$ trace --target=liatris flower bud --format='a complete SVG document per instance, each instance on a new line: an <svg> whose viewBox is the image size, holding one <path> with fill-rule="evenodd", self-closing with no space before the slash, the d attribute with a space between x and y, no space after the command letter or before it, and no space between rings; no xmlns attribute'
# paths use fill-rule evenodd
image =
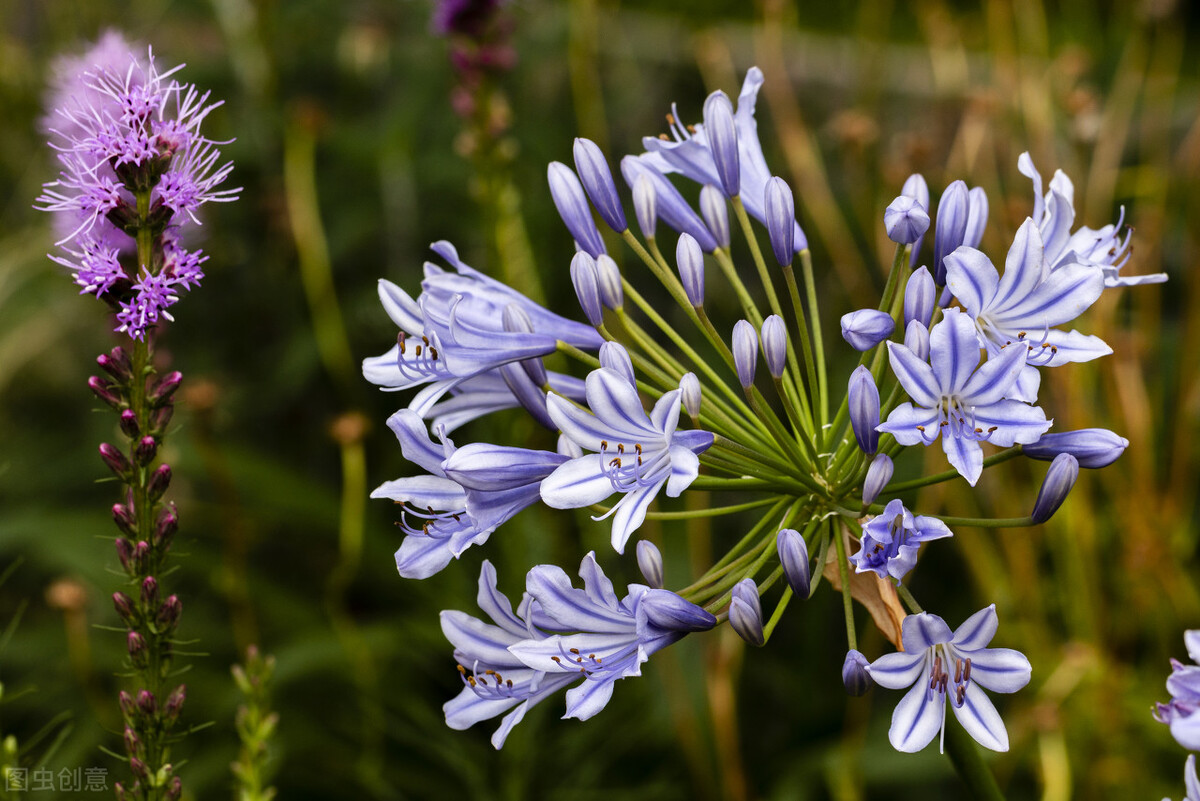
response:
<svg viewBox="0 0 1200 801"><path fill-rule="evenodd" d="M137 693L136 701L138 712L147 717L152 717L156 715L158 711L158 706L156 698L150 691L143 689Z"/></svg>
<svg viewBox="0 0 1200 801"><path fill-rule="evenodd" d="M167 727L171 726L177 721L186 699L186 685L179 685L168 697L164 707L164 722Z"/></svg>
<svg viewBox="0 0 1200 801"><path fill-rule="evenodd" d="M785 324L780 316L772 314L764 320L761 331L761 337L764 357L771 375L776 379L781 378L785 367L787 352L787 333Z"/></svg>
<svg viewBox="0 0 1200 801"><path fill-rule="evenodd" d="M182 380L182 374L178 371L173 371L161 378L148 394L148 400L152 405L159 406L167 403L178 388Z"/></svg>
<svg viewBox="0 0 1200 801"><path fill-rule="evenodd" d="M791 189L783 179L776 176L769 179L766 185L764 201L766 223L773 252L779 265L785 267L791 264L794 256L795 234L796 228L794 198Z"/></svg>
<svg viewBox="0 0 1200 801"><path fill-rule="evenodd" d="M928 361L930 349L930 331L919 320L912 320L906 327L904 343L921 361Z"/></svg>
<svg viewBox="0 0 1200 801"><path fill-rule="evenodd" d="M124 480L131 476L132 465L125 454L110 444L106 443L102 443L99 447L99 452L100 456L105 463L116 475Z"/></svg>
<svg viewBox="0 0 1200 801"><path fill-rule="evenodd" d="M628 226L610 168L600 148L593 142L584 138L576 138L573 150L575 165L586 192L600 216L610 228L619 233L625 231Z"/></svg>
<svg viewBox="0 0 1200 801"><path fill-rule="evenodd" d="M115 542L115 546L119 560L123 568L130 573L130 567L134 554L134 546L129 540L122 538L118 538Z"/></svg>
<svg viewBox="0 0 1200 801"><path fill-rule="evenodd" d="M931 224L927 210L915 199L901 194L885 209L884 222L889 239L898 244L911 244L919 241Z"/></svg>
<svg viewBox="0 0 1200 801"><path fill-rule="evenodd" d="M849 413L853 432L861 450L868 455L874 454L878 447L878 433L875 428L880 424L880 398L873 376L867 367L860 365L851 375L848 387L848 395Z"/></svg>
<svg viewBox="0 0 1200 801"><path fill-rule="evenodd" d="M1073 455L1063 452L1054 458L1039 491L1031 517L1034 523L1040 524L1048 520L1062 504L1073 487L1078 477L1079 463Z"/></svg>
<svg viewBox="0 0 1200 801"><path fill-rule="evenodd" d="M161 436L173 415L174 409L173 404L168 403L152 410L150 414L151 433L157 436Z"/></svg>
<svg viewBox="0 0 1200 801"><path fill-rule="evenodd" d="M936 217L934 260L934 278L937 286L946 286L946 268L942 260L964 242L970 210L967 186L962 180L956 180L949 185L939 200Z"/></svg>
<svg viewBox="0 0 1200 801"><path fill-rule="evenodd" d="M148 606L153 605L157 602L158 594L158 581L152 576L148 576L143 579L141 586L141 597L144 604Z"/></svg>
<svg viewBox="0 0 1200 801"><path fill-rule="evenodd" d="M694 373L688 372L681 377L679 385L681 392L682 405L692 420L694 425L699 425L699 416L701 405L701 387L698 379Z"/></svg>
<svg viewBox="0 0 1200 801"><path fill-rule="evenodd" d="M890 337L894 329L894 321L889 313L871 309L861 309L842 316L841 321L842 338L856 350L865 352Z"/></svg>
<svg viewBox="0 0 1200 801"><path fill-rule="evenodd" d="M664 585L664 568L661 553L653 543L647 540L639 540L636 549L637 562L640 570L648 586L655 589L662 589Z"/></svg>
<svg viewBox="0 0 1200 801"><path fill-rule="evenodd" d="M648 175L640 174L632 183L632 197L639 228L646 239L653 239L656 233L657 211L656 192L652 180Z"/></svg>
<svg viewBox="0 0 1200 801"><path fill-rule="evenodd" d="M150 556L150 544L143 540L139 540L133 547L132 555L130 560L131 572L136 575L144 572Z"/></svg>
<svg viewBox="0 0 1200 801"><path fill-rule="evenodd" d="M603 317L597 276L594 259L584 251L579 251L572 260L570 268L571 278L581 307L590 325L594 327L600 327L603 323Z"/></svg>
<svg viewBox="0 0 1200 801"><path fill-rule="evenodd" d="M740 193L740 166L737 135L732 104L724 92L718 91L709 95L703 107L704 128L707 134L714 164L724 192L731 198Z"/></svg>
<svg viewBox="0 0 1200 801"><path fill-rule="evenodd" d="M142 743L134 730L127 726L124 731L123 737L127 753L132 757L138 757L143 754Z"/></svg>
<svg viewBox="0 0 1200 801"><path fill-rule="evenodd" d="M133 698L127 691L121 690L118 695L119 706L124 717L131 718L135 716L136 712L136 707Z"/></svg>
<svg viewBox="0 0 1200 801"><path fill-rule="evenodd" d="M156 622L165 629L171 629L177 624L181 614L181 603L177 595L173 594L165 599L159 608L156 615Z"/></svg>
<svg viewBox="0 0 1200 801"><path fill-rule="evenodd" d="M927 267L923 266L913 272L906 285L904 300L904 319L906 325L915 320L927 327L930 323L936 300L936 292L933 278Z"/></svg>
<svg viewBox="0 0 1200 801"><path fill-rule="evenodd" d="M731 236L728 209L728 201L720 189L712 185L705 185L700 191L700 210L706 224L720 247L728 249L731 243Z"/></svg>
<svg viewBox="0 0 1200 801"><path fill-rule="evenodd" d="M670 226L681 233L687 233L694 237L704 252L713 252L719 245L708 228L675 187L658 170L642 161L639 157L630 155L622 159L621 169L627 183L633 186L640 175L648 177L654 189L656 211L658 216Z"/></svg>
<svg viewBox="0 0 1200 801"><path fill-rule="evenodd" d="M147 646L145 639L141 634L135 631L130 631L127 636L127 650L129 655L135 666L141 668L144 664L145 653Z"/></svg>
<svg viewBox="0 0 1200 801"><path fill-rule="evenodd" d="M119 426L124 434L131 439L136 439L141 433L136 414L132 409L123 409L119 416Z"/></svg>
<svg viewBox="0 0 1200 801"><path fill-rule="evenodd" d="M158 513L154 538L157 545L162 546L168 544L178 529L178 517L174 503L169 503Z"/></svg>
<svg viewBox="0 0 1200 801"><path fill-rule="evenodd" d="M158 466L151 474L147 483L147 492L151 503L157 502L165 492L169 486L172 475L171 468L165 463Z"/></svg>
<svg viewBox="0 0 1200 801"><path fill-rule="evenodd" d="M900 194L913 198L927 211L931 208L930 201L930 193L925 179L918 173L914 173L905 181ZM910 267L915 266L918 261L923 239L923 235L913 243L912 253L910 260Z"/></svg>
<svg viewBox="0 0 1200 801"><path fill-rule="evenodd" d="M963 245L974 248L980 245L986 225L989 208L985 190L981 187L975 187L968 192L968 217L963 240Z"/></svg>
<svg viewBox="0 0 1200 801"><path fill-rule="evenodd" d="M114 409L120 410L124 404L124 402L120 395L115 391L116 387L112 384L96 376L93 376L88 378L88 386L98 398Z"/></svg>
<svg viewBox="0 0 1200 801"><path fill-rule="evenodd" d="M704 292L705 286L703 253L699 244L695 238L687 233L682 233L677 241L676 257L677 265L683 287L687 297L694 307L701 307L704 302Z"/></svg>
<svg viewBox="0 0 1200 801"><path fill-rule="evenodd" d="M879 453L875 456L870 465L864 481L863 492L863 505L871 505L891 480L894 470L894 466L890 457L883 453Z"/></svg>
<svg viewBox="0 0 1200 801"><path fill-rule="evenodd" d="M592 217L583 189L577 176L568 166L559 162L552 162L548 167L548 180L552 199L565 225L580 248L593 257L606 252L603 241Z"/></svg>
<svg viewBox="0 0 1200 801"><path fill-rule="evenodd" d="M739 381L743 389L748 389L754 382L758 353L758 337L752 325L745 320L740 320L734 325L731 349Z"/></svg>
<svg viewBox="0 0 1200 801"><path fill-rule="evenodd" d="M102 354L97 357L97 364L119 382L124 383L130 381L132 367L127 353L119 346L112 349L109 354Z"/></svg>
<svg viewBox="0 0 1200 801"><path fill-rule="evenodd" d="M124 504L114 504L112 508L112 513L114 521L122 532L131 537L136 536L137 532L137 525L135 517L131 509Z"/></svg>
<svg viewBox="0 0 1200 801"><path fill-rule="evenodd" d="M846 655L842 669L842 677L847 693L853 696L861 696L867 692L873 683L872 679L866 669L868 662L863 654L851 648Z"/></svg>
<svg viewBox="0 0 1200 801"><path fill-rule="evenodd" d="M795 529L781 529L777 536L777 550L786 579L793 592L798 598L807 599L811 591L811 571L807 546L803 536Z"/></svg>
<svg viewBox="0 0 1200 801"><path fill-rule="evenodd" d="M728 618L730 624L742 639L753 646L760 647L765 644L761 606L757 586L752 578L745 578L733 587Z"/></svg>
<svg viewBox="0 0 1200 801"><path fill-rule="evenodd" d="M150 436L145 436L140 439L135 450L135 457L140 465L147 465L153 461L157 452L158 443L154 437Z"/></svg>
<svg viewBox="0 0 1200 801"><path fill-rule="evenodd" d="M601 345L598 356L602 367L614 370L622 375L631 386L636 386L636 379L631 359L626 349L618 343L609 341Z"/></svg>
<svg viewBox="0 0 1200 801"><path fill-rule="evenodd" d="M136 799L142 797L139 791L138 782L148 782L150 777L149 770L144 761L136 757L131 757L129 761L130 768L136 779L138 780L133 787L133 792Z"/></svg>
<svg viewBox="0 0 1200 801"><path fill-rule="evenodd" d="M623 290L621 273L619 268L614 260L606 254L601 254L595 261L600 298L605 307L615 311L623 308Z"/></svg>
<svg viewBox="0 0 1200 801"><path fill-rule="evenodd" d="M115 608L122 621L129 625L133 625L135 618L135 610L132 599L123 592L115 592L112 597Z"/></svg>
<svg viewBox="0 0 1200 801"><path fill-rule="evenodd" d="M165 801L179 801L182 795L182 780L178 775L172 777L169 783Z"/></svg>
<svg viewBox="0 0 1200 801"><path fill-rule="evenodd" d="M1080 467L1096 469L1107 466L1120 457L1128 445L1128 440L1109 430L1098 428L1088 428L1074 431L1044 434L1036 443L1023 446L1023 452L1031 458L1049 461L1064 453L1068 453L1075 457Z"/></svg>

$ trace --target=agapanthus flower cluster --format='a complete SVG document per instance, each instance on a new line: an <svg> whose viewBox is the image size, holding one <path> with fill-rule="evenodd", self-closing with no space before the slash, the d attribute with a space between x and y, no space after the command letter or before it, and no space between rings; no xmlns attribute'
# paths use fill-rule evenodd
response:
<svg viewBox="0 0 1200 801"><path fill-rule="evenodd" d="M59 179L45 185L37 207L55 214L61 252L50 257L70 270L80 292L104 299L116 312L119 330L138 340L161 319L173 320L168 309L201 281L206 255L183 244L190 228L200 224L198 213L204 203L234 201L240 189L220 188L232 170L231 162L221 163L220 143L201 134L203 120L222 103L174 77L182 65L160 72L151 51L139 59L117 34L108 33L90 53L63 66L52 98L57 106L44 122L61 165Z"/></svg>
<svg viewBox="0 0 1200 801"><path fill-rule="evenodd" d="M702 123L687 126L674 106L665 133L618 162L629 193L618 187L610 161L594 142L575 140L572 166L554 161L547 170L550 195L577 250L561 259L579 301L579 312L552 311L464 264L449 242L432 246L454 271L428 264L418 297L382 280L379 297L399 330L396 347L363 363L365 377L386 390L416 389L413 399L389 421L407 457L423 474L384 483L375 494L401 503L400 573L420 578L443 568L531 505L590 510L594 521L609 521L615 559L650 517L729 516L725 527L743 535L710 569L669 588L660 552L646 539L636 545L636 563L653 589L635 584L619 603L592 553L583 561L581 590L552 565L533 567L517 614L497 591L490 564L481 575L479 604L493 623L446 611L442 622L467 686L445 711L455 729L504 713L493 743L498 748L530 704L584 677L568 694L568 717L590 718L606 703L613 679L635 674L647 655L688 633L726 621L749 644L765 645L788 604L814 592L813 562L847 598L844 686L857 696L874 685L910 689L894 714L891 740L900 751L920 750L943 729L947 704L971 736L989 749L1007 750L1007 730L982 689L1012 693L1030 681L1031 664L1016 651L987 647L998 629L994 605L980 611L955 631L916 604L909 577L924 544L952 536L947 524L901 493L960 477L974 487L988 468L1023 454L1052 463L1030 514L997 520L956 517L955 526L1026 526L1045 521L1063 503L1083 468L1107 466L1130 444L1114 432L1091 428L1061 431L1039 401L1040 372L1112 352L1099 338L1069 329L1107 287L1140 281L1113 277L1129 261L1129 237L1121 224L1075 231L1070 184L1059 172L1046 198L1027 154L1019 166L1035 183L1035 207L1016 232L1000 273L981 250L990 208L983 189L952 181L934 206L924 177L912 175L880 220L898 249L879 307L848 311L841 318L842 342L825 343L813 262L791 190L767 165L753 114L763 74L751 68L736 103L717 91L703 104ZM911 613L898 624L877 623L899 652L871 660L859 652L850 592L852 571L856 584L901 597ZM545 430L534 442L453 444L447 435L479 417L520 408ZM889 486L904 452L939 441L951 470ZM671 501L697 486L732 499L699 508ZM709 297L734 298L740 319L711 320ZM608 252L621 240L642 263L621 268ZM735 264L731 241L740 232L752 263ZM550 373L543 360L554 353L574 369ZM830 367L858 358L858 366L832 381Z"/></svg>

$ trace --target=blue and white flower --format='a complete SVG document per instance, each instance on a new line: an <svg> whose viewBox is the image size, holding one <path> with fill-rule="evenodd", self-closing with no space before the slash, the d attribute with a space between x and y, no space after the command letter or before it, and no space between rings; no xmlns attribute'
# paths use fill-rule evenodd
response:
<svg viewBox="0 0 1200 801"><path fill-rule="evenodd" d="M919 752L940 732L944 736L947 701L962 725L977 742L994 751L1007 751L1009 746L1007 731L999 714L982 689L1012 694L1030 681L1031 667L1027 658L1017 651L1005 648L987 648L999 626L995 606L991 605L973 615L952 632L941 617L928 613L906 616L902 624L903 651L882 656L866 667L876 684L891 689L911 688L894 710L888 739L898 751Z"/></svg>
<svg viewBox="0 0 1200 801"><path fill-rule="evenodd" d="M1172 736L1185 748L1194 751L1200 750L1200 699L1200 630L1187 630L1183 636L1187 651L1194 664L1186 665L1175 659L1171 660L1172 672L1165 683L1172 698L1168 703L1156 705L1154 715L1156 720L1169 725Z"/></svg>
<svg viewBox="0 0 1200 801"><path fill-rule="evenodd" d="M897 498L888 503L882 514L873 518L863 526L860 550L849 557L849 561L854 565L857 573L874 572L881 578L892 578L899 581L915 566L920 543L952 536L951 532L944 522L935 517L913 515Z"/></svg>

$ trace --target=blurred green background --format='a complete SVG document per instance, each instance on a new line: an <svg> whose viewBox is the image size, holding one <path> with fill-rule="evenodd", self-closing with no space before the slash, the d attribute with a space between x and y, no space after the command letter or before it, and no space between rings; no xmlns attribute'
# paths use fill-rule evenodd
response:
<svg viewBox="0 0 1200 801"><path fill-rule="evenodd" d="M950 544L927 553L913 591L952 625L994 600L1002 623L996 644L1023 649L1035 666L1031 686L1001 703L1013 749L991 761L1010 798L1180 798L1184 752L1149 715L1187 627L1200 626L1196 507L1200 461L1200 283L1191 277L1200 244L1200 9L1191 3L1026 0L796 3L648 2L513 0L503 11L517 58L487 110L493 139L454 113L450 42L431 33L432 2L281 0L0 0L0 570L16 566L0 588L0 631L12 630L0 654L0 735L16 735L30 767L106 766L110 784L125 773L99 746L120 749L116 696L124 649L109 595L119 585L108 508L116 497L95 445L116 435L112 417L85 388L97 355L117 342L101 304L79 295L47 254L55 237L31 202L58 171L36 123L51 61L117 27L226 103L208 119L210 137L228 139L242 200L206 210L206 283L175 308L177 320L159 340L160 356L186 378L167 451L182 521L173 586L183 600L188 724L212 723L174 751L194 798L229 797L237 695L228 670L250 642L276 655L274 777L282 798L441 798L834 799L960 797L963 788L934 747L914 756L893 752L885 735L898 692L846 699L838 682L844 647L839 599L824 588L806 605L793 604L768 648L750 653L726 631L694 638L655 657L640 680L621 682L608 709L590 722L560 721L561 696L536 707L497 754L489 747L490 723L460 734L444 727L440 706L461 687L436 611L474 608L475 580L485 555L515 598L529 565L550 560L571 570L590 548L617 582L638 580L631 553L619 559L587 517L532 509L434 579L412 583L395 575L396 511L365 493L408 469L384 420L403 400L369 386L356 374L360 358L385 351L396 334L376 300L375 279L386 276L415 292L429 241L451 239L468 262L568 310L575 307L567 267L573 248L546 192L546 162L569 159L574 135L596 139L614 161L663 129L671 100L694 122L707 90L736 91L751 64L767 73L757 118L770 165L793 185L812 248L841 382L852 356L834 335L839 314L874 302L891 258L881 213L910 172L922 170L936 195L954 177L988 189L992 212L984 247L997 263L1033 199L1015 160L1027 148L1046 178L1060 167L1075 179L1078 222L1099 228L1124 205L1136 231L1130 273L1169 272L1169 285L1107 292L1080 326L1113 344L1113 357L1053 373L1042 396L1059 429L1108 426L1132 441L1122 460L1102 472L1086 471L1065 507L1042 529L958 532ZM1012 516L1028 510L1045 465L1013 462L987 474L974 494L955 481L923 495L921 511ZM692 578L686 533L661 523L647 528L668 554L668 587ZM465 428L455 439L521 442L536 432L515 412ZM872 632L859 645L872 659L889 648ZM717 538L736 536L738 521L722 519Z"/></svg>

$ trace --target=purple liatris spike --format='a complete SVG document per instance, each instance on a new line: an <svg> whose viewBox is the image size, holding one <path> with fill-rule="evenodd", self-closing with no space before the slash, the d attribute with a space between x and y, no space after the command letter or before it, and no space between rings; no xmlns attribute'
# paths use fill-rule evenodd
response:
<svg viewBox="0 0 1200 801"><path fill-rule="evenodd" d="M713 161L720 184L726 195L732 198L741 192L740 180L740 166L738 148L738 136L734 120L733 106L725 92L717 91L708 96L703 108L704 128L709 140Z"/></svg>
<svg viewBox="0 0 1200 801"><path fill-rule="evenodd" d="M1061 454L1068 453L1075 457L1080 467L1093 469L1106 467L1120 457L1129 444L1128 440L1109 430L1098 428L1088 428L1074 431L1044 434L1036 442L1023 446L1023 453L1032 458L1047 461L1051 461Z"/></svg>
<svg viewBox="0 0 1200 801"><path fill-rule="evenodd" d="M704 260L700 245L695 238L685 232L679 235L676 251L676 260L681 282L688 300L695 307L703 306L704 300L705 279L704 272Z"/></svg>
<svg viewBox="0 0 1200 801"><path fill-rule="evenodd" d="M876 429L880 422L880 400L878 390L870 370L861 364L851 375L848 387L848 406L852 428L861 450L868 455L874 454L878 447L878 433Z"/></svg>
<svg viewBox="0 0 1200 801"><path fill-rule="evenodd" d="M780 266L787 267L792 263L795 247L795 234L796 230L794 198L791 189L783 179L776 176L767 181L764 199L764 208L769 237L773 253Z"/></svg>
<svg viewBox="0 0 1200 801"><path fill-rule="evenodd" d="M603 241L592 217L583 188L576 174L566 165L560 162L551 162L547 170L548 181L552 199L565 225L579 247L593 257L606 252Z"/></svg>
<svg viewBox="0 0 1200 801"><path fill-rule="evenodd" d="M706 224L720 247L727 250L731 243L731 238L727 198L718 187L710 184L702 188L700 195L700 205L701 213Z"/></svg>
<svg viewBox="0 0 1200 801"><path fill-rule="evenodd" d="M1062 504L1078 479L1079 464L1075 457L1069 453L1060 453L1051 463L1038 494L1031 516L1033 522L1039 524L1048 520Z"/></svg>
<svg viewBox="0 0 1200 801"><path fill-rule="evenodd" d="M759 647L765 645L761 604L757 586L752 578L745 578L732 587L731 601L728 612L729 623L736 633L749 644Z"/></svg>
<svg viewBox="0 0 1200 801"><path fill-rule="evenodd" d="M893 475L894 467L891 458L884 453L879 453L874 458L868 468L863 487L862 499L865 506L872 504L890 481Z"/></svg>
<svg viewBox="0 0 1200 801"><path fill-rule="evenodd" d="M983 689L1004 693L1015 692L1029 683L1032 668L1024 655L1010 648L987 648L998 628L995 606L991 605L973 615L952 632L942 618L929 613L907 615L902 624L903 651L884 655L867 666L866 670L876 684L889 689L911 688L894 710L888 740L901 752L918 752L944 730L947 702L960 723L979 744L994 751L1007 751L1009 746L1007 731L999 714Z"/></svg>
<svg viewBox="0 0 1200 801"><path fill-rule="evenodd" d="M595 260L584 251L579 251L572 260L570 268L571 279L575 289L578 300L586 318L593 327L600 327L603 323L603 315Z"/></svg>
<svg viewBox="0 0 1200 801"><path fill-rule="evenodd" d="M628 228L624 213L611 171L602 151L593 141L583 138L576 138L573 152L576 168L584 188L600 216L610 228L619 233Z"/></svg>
<svg viewBox="0 0 1200 801"><path fill-rule="evenodd" d="M798 598L808 599L811 589L811 571L807 546L803 537L797 530L784 528L779 531L777 537L777 551L784 573L784 577Z"/></svg>
<svg viewBox="0 0 1200 801"><path fill-rule="evenodd" d="M858 573L874 572L882 578L902 579L915 565L920 543L952 536L952 532L939 518L924 516L915 516L897 499L890 502L879 516L873 518L863 526L860 550L848 558Z"/></svg>
<svg viewBox="0 0 1200 801"><path fill-rule="evenodd" d="M872 309L861 309L842 316L841 323L842 338L856 350L865 352L890 337L896 324L889 313Z"/></svg>
<svg viewBox="0 0 1200 801"><path fill-rule="evenodd" d="M900 195L893 200L884 212L884 223L889 239L898 244L911 244L919 241L930 225L930 219L926 208L913 198L905 195Z"/></svg>
<svg viewBox="0 0 1200 801"><path fill-rule="evenodd" d="M764 359L773 378L778 379L783 375L787 354L787 333L785 324L780 316L772 314L763 321L761 336Z"/></svg>
<svg viewBox="0 0 1200 801"><path fill-rule="evenodd" d="M758 336L751 324L745 320L740 320L734 325L731 348L738 379L743 389L747 389L754 383L758 354Z"/></svg>

